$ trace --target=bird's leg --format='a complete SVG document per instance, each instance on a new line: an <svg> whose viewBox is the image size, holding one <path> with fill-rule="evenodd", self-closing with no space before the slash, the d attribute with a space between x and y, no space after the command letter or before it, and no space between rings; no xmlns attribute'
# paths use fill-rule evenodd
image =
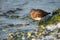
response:
<svg viewBox="0 0 60 40"><path fill-rule="evenodd" d="M42 22L40 19L38 22L38 26L39 26L43 23Z"/></svg>
<svg viewBox="0 0 60 40"><path fill-rule="evenodd" d="M42 22L40 19L38 22L37 34L39 35L40 31L40 26Z"/></svg>
<svg viewBox="0 0 60 40"><path fill-rule="evenodd" d="M40 25L40 21L37 22L38 26Z"/></svg>

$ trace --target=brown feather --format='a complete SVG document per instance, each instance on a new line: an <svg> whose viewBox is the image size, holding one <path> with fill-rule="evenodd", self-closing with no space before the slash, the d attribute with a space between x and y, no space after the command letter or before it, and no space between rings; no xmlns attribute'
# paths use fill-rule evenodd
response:
<svg viewBox="0 0 60 40"><path fill-rule="evenodd" d="M49 14L49 13L43 10L39 9L32 9L30 12L30 16L33 18L40 17L41 18Z"/></svg>

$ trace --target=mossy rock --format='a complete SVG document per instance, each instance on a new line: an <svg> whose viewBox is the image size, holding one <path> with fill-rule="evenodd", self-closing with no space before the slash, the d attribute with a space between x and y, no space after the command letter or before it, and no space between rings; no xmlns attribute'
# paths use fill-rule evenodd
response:
<svg viewBox="0 0 60 40"><path fill-rule="evenodd" d="M58 13L60 14L60 8L56 9L55 9L51 12Z"/></svg>
<svg viewBox="0 0 60 40"><path fill-rule="evenodd" d="M48 24L53 24L60 21L60 15L55 15L53 16L45 22Z"/></svg>
<svg viewBox="0 0 60 40"><path fill-rule="evenodd" d="M53 13L57 13L56 14L50 17L45 23L43 22L40 24L43 25L54 24L58 22L60 22L60 8L58 9L53 10L52 14Z"/></svg>

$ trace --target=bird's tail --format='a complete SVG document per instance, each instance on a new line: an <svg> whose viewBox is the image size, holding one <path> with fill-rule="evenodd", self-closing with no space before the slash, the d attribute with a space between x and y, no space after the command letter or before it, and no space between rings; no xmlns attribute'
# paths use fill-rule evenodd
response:
<svg viewBox="0 0 60 40"><path fill-rule="evenodd" d="M52 13L49 12L48 15L51 16L52 16Z"/></svg>
<svg viewBox="0 0 60 40"><path fill-rule="evenodd" d="M50 16L52 16L58 14L57 12L52 12L48 13Z"/></svg>

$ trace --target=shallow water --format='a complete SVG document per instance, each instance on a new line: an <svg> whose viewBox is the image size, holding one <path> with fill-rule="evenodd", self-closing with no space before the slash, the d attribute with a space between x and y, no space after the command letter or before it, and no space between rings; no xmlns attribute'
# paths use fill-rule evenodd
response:
<svg viewBox="0 0 60 40"><path fill-rule="evenodd" d="M23 18L23 15L29 14L30 10L33 8L38 9L42 9L48 12L52 12L53 9L60 8L60 0L48 0L50 1L46 0L1 0L0 3L0 13L6 12L6 11L11 9L22 8L24 10L16 12L20 15L18 16L22 16ZM0 17L0 24L2 24L3 26L0 25L0 38L1 40L7 36L10 32L14 32L18 30L16 29L26 30L33 29L37 27L38 27L37 24L37 22L33 22L32 24L29 23L33 21L29 19L28 20L20 19L11 19L4 17ZM25 26L21 26L17 27L16 25L16 27L12 27L4 28L5 25L12 24L25 24L26 23L30 25ZM3 29L7 31L5 32L1 31L4 30Z"/></svg>

